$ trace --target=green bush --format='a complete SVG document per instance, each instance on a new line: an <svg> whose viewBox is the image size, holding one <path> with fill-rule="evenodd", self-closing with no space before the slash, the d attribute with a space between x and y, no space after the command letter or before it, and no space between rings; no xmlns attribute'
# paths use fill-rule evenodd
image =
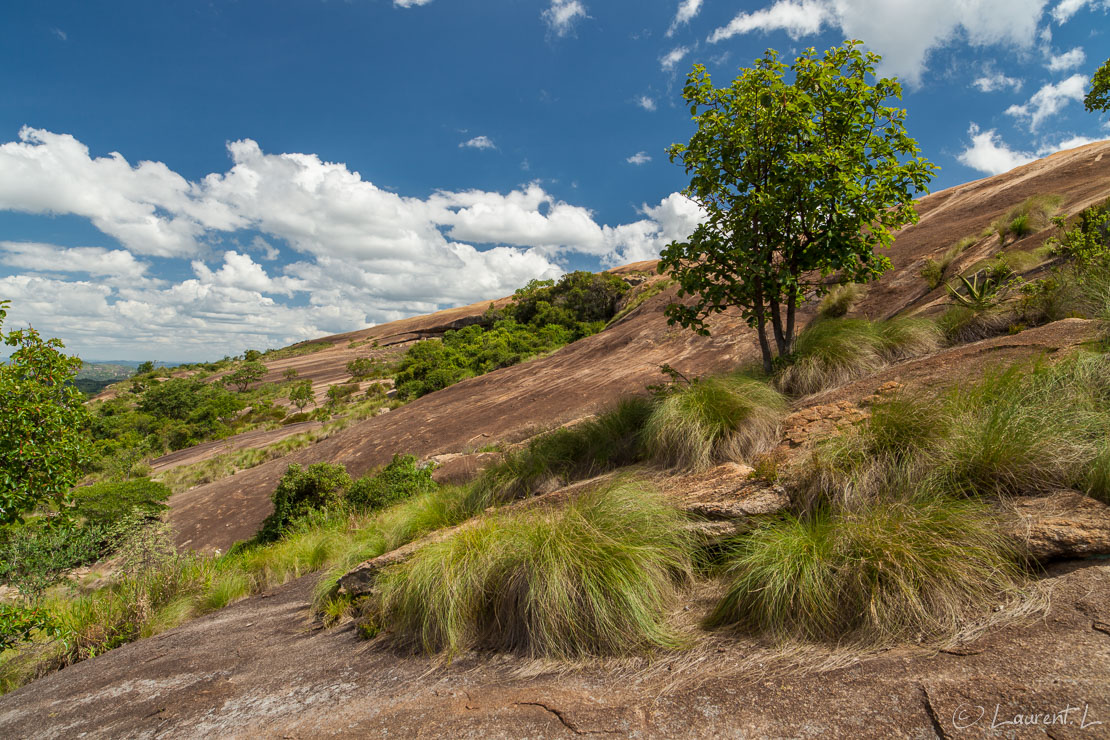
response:
<svg viewBox="0 0 1110 740"><path fill-rule="evenodd" d="M708 620L711 626L734 625L780 637L886 644L901 639L919 640L953 635L968 617L987 616L1000 595L1016 591L1023 583L1022 561L1014 544L1002 533L989 507L972 500L921 494L901 500L874 500L853 508L822 509L805 518L788 517L762 526L737 540L726 557L729 589Z"/></svg>
<svg viewBox="0 0 1110 740"><path fill-rule="evenodd" d="M561 509L498 514L422 548L411 559L380 574L371 611L376 622L391 630L398 640L429 652L445 651L450 654L481 645L539 656L562 658L633 653L659 647L674 648L683 641L666 620L676 581L690 573L689 544L681 515L659 495L630 483L586 492Z"/></svg>
<svg viewBox="0 0 1110 740"><path fill-rule="evenodd" d="M146 517L156 517L166 508L164 501L170 496L171 490L161 483L147 479L138 479L124 482L102 482L79 488L74 491L73 498L74 502L73 513L91 523L111 525L119 522L126 516L137 509Z"/></svg>
<svg viewBox="0 0 1110 740"><path fill-rule="evenodd" d="M348 399L359 391L359 382L353 382L351 383L333 385L328 388L327 395L330 404L338 404Z"/></svg>
<svg viewBox="0 0 1110 740"><path fill-rule="evenodd" d="M349 488L346 498L348 505L358 509L370 511L381 509L421 494L434 491L438 485L432 480L432 467L418 467L416 456L395 454L391 462L373 474L359 478Z"/></svg>
<svg viewBox="0 0 1110 740"><path fill-rule="evenodd" d="M645 445L649 455L664 465L703 470L718 462L750 460L757 454L766 451L777 441L786 406L785 399L765 381L735 375L728 377L709 377L695 380L684 386L674 387L659 400L644 428Z"/></svg>
<svg viewBox="0 0 1110 740"><path fill-rule="evenodd" d="M8 527L0 535L0 582L16 588L25 598L35 600L50 586L59 581L67 571L96 561L110 550L113 532L112 526L105 523L78 524L72 521L49 523L37 521Z"/></svg>
<svg viewBox="0 0 1110 740"><path fill-rule="evenodd" d="M258 536L259 541L266 542L278 539L284 529L297 519L317 510L332 508L342 504L343 498L352 481L341 464L316 463L303 468L298 464L289 465L272 495L274 510L263 523Z"/></svg>

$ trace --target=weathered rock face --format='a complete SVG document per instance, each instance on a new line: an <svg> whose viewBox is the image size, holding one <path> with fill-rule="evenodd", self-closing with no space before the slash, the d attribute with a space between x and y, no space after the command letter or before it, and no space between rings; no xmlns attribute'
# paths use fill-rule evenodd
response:
<svg viewBox="0 0 1110 740"><path fill-rule="evenodd" d="M1077 558L1110 554L1110 506L1083 494L1068 490L1061 490L1045 496L1023 497L1013 500L1012 505L1015 515L1009 525L1014 536L1026 544L1031 556L1040 562L1064 558Z"/></svg>

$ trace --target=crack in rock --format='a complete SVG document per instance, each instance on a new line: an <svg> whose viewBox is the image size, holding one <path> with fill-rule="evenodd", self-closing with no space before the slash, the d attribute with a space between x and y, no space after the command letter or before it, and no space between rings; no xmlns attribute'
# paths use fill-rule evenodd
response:
<svg viewBox="0 0 1110 740"><path fill-rule="evenodd" d="M572 732L577 735L602 734L618 734L614 731L608 730L585 730L581 729L567 718L563 712L542 702L534 701L523 701L514 703L519 706L538 706L556 717L562 725Z"/></svg>

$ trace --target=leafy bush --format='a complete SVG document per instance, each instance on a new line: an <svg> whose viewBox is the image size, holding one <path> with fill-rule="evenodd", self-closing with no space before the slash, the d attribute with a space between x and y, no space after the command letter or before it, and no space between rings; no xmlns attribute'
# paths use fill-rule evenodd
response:
<svg viewBox="0 0 1110 740"><path fill-rule="evenodd" d="M129 514L136 510L146 517L157 517L166 507L163 502L170 496L171 491L164 484L146 479L138 479L124 482L102 482L78 488L73 495L74 504L73 513L90 523L110 525L116 524Z"/></svg>
<svg viewBox="0 0 1110 740"><path fill-rule="evenodd" d="M441 340L426 340L411 346L402 359L394 377L399 399L412 399L446 387L464 379L516 364L536 355L552 351L572 341L602 331L606 321L614 315L618 301L627 289L627 284L615 276L605 273L597 275L580 271L566 274L558 282L534 280L514 294L513 302L505 309L488 312L484 323L446 332Z"/></svg>
<svg viewBox="0 0 1110 740"><path fill-rule="evenodd" d="M418 467L415 455L394 455L391 462L373 474L359 478L349 488L346 498L348 505L360 509L370 511L384 508L417 495L434 491L439 486L432 480L432 467Z"/></svg>
<svg viewBox="0 0 1110 740"><path fill-rule="evenodd" d="M373 618L394 632L396 638L425 651L455 653L481 644L538 656L570 658L592 655L626 654L657 647L674 648L683 642L665 620L677 580L690 573L689 546L681 515L659 495L630 483L586 492L561 509L497 514L422 548L410 560L380 574L373 603Z"/></svg>
<svg viewBox="0 0 1110 740"><path fill-rule="evenodd" d="M0 582L13 586L26 598L35 600L50 586L60 580L67 571L96 561L110 549L113 528L104 522L82 525L69 521L52 524L37 522L7 528L0 537Z"/></svg>
<svg viewBox="0 0 1110 740"><path fill-rule="evenodd" d="M22 643L30 641L35 634L55 635L59 630L46 611L37 605L0 603L0 652L17 646Z"/></svg>
<svg viewBox="0 0 1110 740"><path fill-rule="evenodd" d="M771 447L777 440L786 405L785 400L771 385L760 380L735 375L730 377L712 377L697 379L684 386L674 387L659 400L644 428L645 444L649 454L661 464L701 470L719 462L747 460Z"/></svg>
<svg viewBox="0 0 1110 740"><path fill-rule="evenodd" d="M382 377L388 373L383 362L367 357L362 357L349 361L346 366L347 371L353 378L360 379L372 377Z"/></svg>
<svg viewBox="0 0 1110 740"><path fill-rule="evenodd" d="M244 392L251 384L259 381L266 375L267 367L256 359L262 354L252 350L247 352L246 359L236 370L224 377L224 382L236 386L240 392Z"/></svg>
<svg viewBox="0 0 1110 740"><path fill-rule="evenodd" d="M345 493L351 485L351 479L341 464L316 463L303 468L298 464L289 465L272 495L274 510L264 521L258 536L260 542L274 541L291 522L316 510L333 508L341 504Z"/></svg>
<svg viewBox="0 0 1110 740"><path fill-rule="evenodd" d="M337 404L341 403L357 393L359 389L359 382L351 382L353 383L339 384L330 386L327 391L327 396L330 404Z"/></svg>
<svg viewBox="0 0 1110 740"><path fill-rule="evenodd" d="M726 558L730 587L709 618L709 625L735 625L781 637L885 643L900 639L920 639L952 634L968 616L986 616L1001 594L1014 592L1023 582L1021 559L1014 545L1002 534L990 509L978 501L931 495L920 495L898 500L872 500L859 507L822 509L804 518L789 517L764 525L737 540Z"/></svg>

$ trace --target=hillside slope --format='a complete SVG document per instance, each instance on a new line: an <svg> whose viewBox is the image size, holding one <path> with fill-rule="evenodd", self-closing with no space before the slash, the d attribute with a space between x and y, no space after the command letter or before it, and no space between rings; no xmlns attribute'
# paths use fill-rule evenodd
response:
<svg viewBox="0 0 1110 740"><path fill-rule="evenodd" d="M616 326L544 357L462 382L386 414L360 422L326 440L288 456L177 495L169 501L179 546L202 550L222 549L253 534L270 510L269 496L288 463L340 462L357 476L386 463L396 452L421 457L471 451L496 442L515 441L533 432L589 415L622 394L643 392L645 385L661 381L658 366L666 362L688 375L709 373L757 359L754 334L733 312L714 318L710 338L667 325L660 310L675 297L673 286L643 304ZM943 287L930 290L919 274L926 258L935 257L964 236L979 236L995 217L1033 195L1053 194L1063 197L1062 211L1072 214L1110 196L1110 142L1101 142L1053 155L1004 174L929 195L919 201L920 223L901 231L889 253L894 268L872 287L856 311L875 318L924 309L945 299ZM408 342L485 311L488 302L327 338L335 348L271 364L270 375L275 380L286 367L296 367L302 377L346 379L344 364L354 356L350 341ZM998 251L998 237L986 236L959 259L964 265ZM1044 242L1044 230L1008 246L1007 250ZM620 272L653 273L654 262L623 267Z"/></svg>
<svg viewBox="0 0 1110 740"><path fill-rule="evenodd" d="M1005 625L967 633L959 644L866 652L812 643L782 652L762 638L727 630L703 631L692 649L643 659L556 665L501 652L467 651L448 664L399 652L384 639L361 641L351 625L324 630L309 609L317 577L304 577L201 618L54 673L0 699L0 737L65 737L78 735L143 737L248 736L554 737L590 734L625 736L928 738L982 737L1012 731L1014 737L1110 737L1110 566L1101 558L1047 564L1029 612L1017 619L1001 604L993 617ZM543 357L456 384L384 415L370 418L292 455L174 496L170 515L182 546L214 550L253 533L270 508L269 496L288 462L342 461L354 475L384 463L395 451L427 456L467 452L586 416L623 393L637 393L660 378L657 366L665 361L687 374L712 372L757 358L751 331L733 314L716 319L709 339L667 325L661 313L674 288L654 297L608 330ZM940 255L957 239L975 237L955 268L959 271L998 251L998 238L983 232L993 219L1032 195L1059 194L1067 214L1110 197L1110 141L1051 156L1000 176L928 196L921 201L922 223L901 233L890 254L895 267L854 310L872 317L939 310L944 288L930 290L919 273L926 259ZM793 403L781 447L787 453L855 416L875 393L893 383L934 391L979 376L989 365L1037 356L1059 357L1102 336L1098 321L1066 319L1035 328L937 351ZM485 310L482 304L330 339L334 348L287 361L323 378L335 370L326 357L350 359L351 336L411 339ZM712 607L716 596L694 588L671 616L677 624L693 628ZM998 724L1022 715L1068 711L1067 722L1046 728ZM664 486L675 499L702 482L693 475L672 477ZM1005 247L1009 250L1038 246L1050 228ZM623 269L647 273L650 262Z"/></svg>

